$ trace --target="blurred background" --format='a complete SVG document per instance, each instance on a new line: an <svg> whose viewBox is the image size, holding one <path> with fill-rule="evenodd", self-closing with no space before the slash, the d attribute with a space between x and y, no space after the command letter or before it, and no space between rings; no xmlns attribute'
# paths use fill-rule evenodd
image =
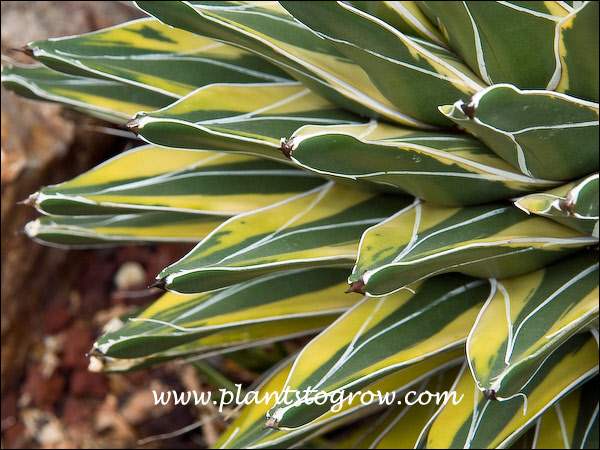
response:
<svg viewBox="0 0 600 450"><path fill-rule="evenodd" d="M18 203L43 186L68 180L119 152L140 144L113 133L106 124L51 104L26 101L2 89L1 103L1 432L2 448L202 448L213 444L225 425L210 409L191 407L153 407L151 390L199 390L220 388L218 379L249 384L256 379L252 364L260 371L294 349L291 342L246 354L215 358L210 363L218 368L217 379L210 384L201 366L172 364L130 374L102 374L89 372L86 354L106 323L112 318L132 312L155 298L157 294L145 288L161 269L186 253L191 245L162 245L129 247L114 249L69 251L41 246L23 235L23 225L37 215L32 208ZM143 16L130 2L41 1L37 2L1 1L1 41L3 64L12 62L31 63L30 58L16 50L33 40L82 33L106 27ZM144 439L158 434L173 432L208 417L214 418L192 432L145 443Z"/></svg>

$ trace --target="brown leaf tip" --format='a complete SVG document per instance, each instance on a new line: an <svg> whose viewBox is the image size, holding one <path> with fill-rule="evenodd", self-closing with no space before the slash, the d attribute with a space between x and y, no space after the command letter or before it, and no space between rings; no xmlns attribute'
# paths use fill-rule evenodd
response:
<svg viewBox="0 0 600 450"><path fill-rule="evenodd" d="M351 283L348 289L345 293L351 293L355 292L364 295L366 294L364 290L365 283L364 282L362 278L358 280Z"/></svg>
<svg viewBox="0 0 600 450"><path fill-rule="evenodd" d="M157 288L164 291L168 290L166 288L167 281L166 283L166 278L163 278L159 279L152 284L148 286L149 290L151 288Z"/></svg>
<svg viewBox="0 0 600 450"><path fill-rule="evenodd" d="M488 390L487 389L483 391L483 393L484 397L488 400L497 401L496 392L494 389Z"/></svg>
<svg viewBox="0 0 600 450"><path fill-rule="evenodd" d="M269 429L279 430L278 424L279 422L273 417L268 417L266 421L264 426L262 427L263 431L265 429L271 428Z"/></svg>
<svg viewBox="0 0 600 450"><path fill-rule="evenodd" d="M28 45L26 45L20 48L13 48L13 50L26 54L28 56L33 58L34 56L34 49Z"/></svg>
<svg viewBox="0 0 600 450"><path fill-rule="evenodd" d="M139 132L140 126L139 128L140 122L139 118L134 118L130 120L126 123L127 130L128 129L137 135Z"/></svg>
<svg viewBox="0 0 600 450"><path fill-rule="evenodd" d="M294 149L293 146L293 139L291 139L281 138L280 143L280 149L284 155L285 156L289 159L291 159L292 153Z"/></svg>
<svg viewBox="0 0 600 450"><path fill-rule="evenodd" d="M461 103L460 107L464 114L472 120L475 118L475 105L472 100L471 98L467 103Z"/></svg>
<svg viewBox="0 0 600 450"><path fill-rule="evenodd" d="M39 192L34 192L36 193L31 194L28 198L19 202L16 203L20 205L25 205L34 207L37 203L37 200L39 196Z"/></svg>

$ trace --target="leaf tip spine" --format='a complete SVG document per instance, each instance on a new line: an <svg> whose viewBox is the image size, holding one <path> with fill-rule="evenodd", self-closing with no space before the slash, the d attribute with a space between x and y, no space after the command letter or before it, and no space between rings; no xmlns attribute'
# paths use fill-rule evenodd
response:
<svg viewBox="0 0 600 450"><path fill-rule="evenodd" d="M166 289L166 285L167 283L166 278L163 278L159 279L150 285L149 284L148 289L155 288L165 291L168 289Z"/></svg>
<svg viewBox="0 0 600 450"><path fill-rule="evenodd" d="M366 295L365 291L364 290L365 283L363 279L361 278L358 280L350 283L349 289L344 292L347 293L351 293L355 292L360 294L362 295Z"/></svg>

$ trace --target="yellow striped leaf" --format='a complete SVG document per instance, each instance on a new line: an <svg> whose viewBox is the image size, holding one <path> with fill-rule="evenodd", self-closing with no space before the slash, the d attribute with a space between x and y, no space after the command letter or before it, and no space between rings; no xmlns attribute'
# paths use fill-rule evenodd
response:
<svg viewBox="0 0 600 450"><path fill-rule="evenodd" d="M131 212L153 211L190 212L221 216L229 216L258 209L284 200L323 184L323 180L304 171L292 169L287 165L250 156L198 151L190 151L160 148L153 146L142 146L120 154L72 180L56 185L47 187L32 195L30 200L41 213L56 215L92 215Z"/></svg>
<svg viewBox="0 0 600 450"><path fill-rule="evenodd" d="M267 274L300 267L331 266L350 267L356 256L359 238L365 228L379 222L400 208L412 202L411 198L350 189L330 183L279 203L253 212L241 214L228 220L216 229L181 260L164 269L157 277L166 288L174 292L193 293L216 289Z"/></svg>
<svg viewBox="0 0 600 450"><path fill-rule="evenodd" d="M599 237L599 175L596 173L576 182L570 183L549 191L541 193L531 194L516 200L515 205L524 211L552 219L560 223L597 238Z"/></svg>
<svg viewBox="0 0 600 450"><path fill-rule="evenodd" d="M521 90L511 85L495 85L480 91L466 103L459 99L454 105L440 106L440 111L470 133L480 139L493 151L526 175L551 180L570 180L598 170L599 164L599 111L598 104L551 91Z"/></svg>
<svg viewBox="0 0 600 450"><path fill-rule="evenodd" d="M481 310L467 341L467 353L472 373L480 389L497 398L509 398L521 392L541 364L554 350L576 333L587 328L598 316L598 253L593 251L582 253L541 270L516 278L501 280L492 280L492 292L488 300Z"/></svg>
<svg viewBox="0 0 600 450"><path fill-rule="evenodd" d="M544 412L571 391L598 373L598 349L596 341L588 334L578 334L564 344L545 361L523 391L523 395L504 401L489 400L483 395L474 382L469 371L465 369L457 381L455 389L459 397L464 396L458 405L448 403L438 412L424 441L427 448L506 448Z"/></svg>
<svg viewBox="0 0 600 450"><path fill-rule="evenodd" d="M350 392L358 390L382 377L443 352L458 347L465 341L480 308L490 292L490 282L457 275L448 275L413 285L414 293L407 290L379 299L365 298L306 346L298 357L286 384L289 389L300 391L310 388L315 391L333 393L342 390ZM331 406L329 401L322 406L316 406L306 401L298 401L291 405L279 403L269 412L278 427L285 429L301 427L323 414Z"/></svg>
<svg viewBox="0 0 600 450"><path fill-rule="evenodd" d="M596 239L541 217L529 216L516 208L500 204L491 204L458 208L448 208L417 201L405 208L387 220L366 230L361 240L358 260L349 279L353 290L364 291L373 296L380 296L397 290L416 281L441 273L458 272L473 276L489 278L504 278L516 276L541 268L579 249L597 243Z"/></svg>

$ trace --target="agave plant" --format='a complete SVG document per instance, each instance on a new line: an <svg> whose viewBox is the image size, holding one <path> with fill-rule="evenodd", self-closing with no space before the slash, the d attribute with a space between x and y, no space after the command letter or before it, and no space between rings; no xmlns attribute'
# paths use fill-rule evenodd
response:
<svg viewBox="0 0 600 450"><path fill-rule="evenodd" d="M71 247L159 241L197 241L193 251L158 274L156 285L168 291L136 317L118 324L96 342L92 364L96 370L125 371L183 357L199 358L303 335L316 335L303 350L266 375L263 392L314 388L326 393L367 391L454 390L464 398L457 404L400 406L353 400L334 412L330 404L276 403L244 407L216 446L228 448L278 448L297 445L360 419L338 448L543 446L598 448L598 137L598 2L214 2L138 1L137 6L151 17L87 34L30 43L25 49L39 64L3 68L3 85L26 97L56 102L128 127L148 143L116 157L68 182L40 189L29 201L45 216L27 225L27 234L40 242Z"/></svg>

